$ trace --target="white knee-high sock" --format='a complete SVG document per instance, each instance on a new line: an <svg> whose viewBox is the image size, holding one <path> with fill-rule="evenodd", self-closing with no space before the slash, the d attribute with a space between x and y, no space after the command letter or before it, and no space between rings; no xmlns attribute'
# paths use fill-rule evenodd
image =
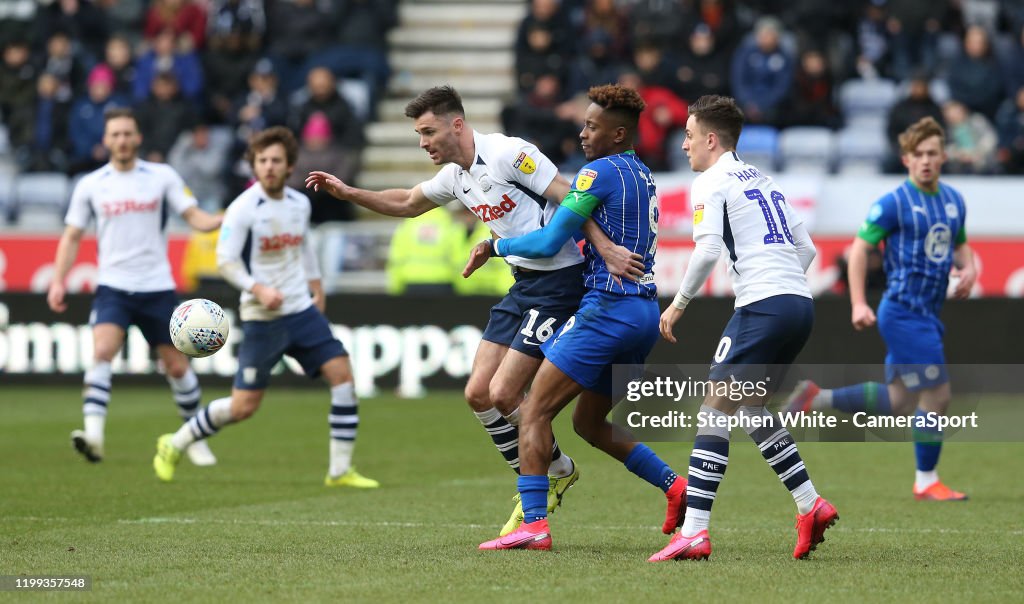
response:
<svg viewBox="0 0 1024 604"><path fill-rule="evenodd" d="M231 414L231 397L224 397L213 401L185 422L172 437L172 444L182 451L195 441L213 436L224 426L233 422Z"/></svg>

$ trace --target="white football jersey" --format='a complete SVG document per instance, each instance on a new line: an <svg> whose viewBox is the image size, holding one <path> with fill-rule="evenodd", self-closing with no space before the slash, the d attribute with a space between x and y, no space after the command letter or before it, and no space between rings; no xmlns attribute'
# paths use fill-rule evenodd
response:
<svg viewBox="0 0 1024 604"><path fill-rule="evenodd" d="M793 240L791 229L802 223L774 181L753 166L742 161L735 152L727 152L711 167L696 178L690 188L694 219L693 237L696 242L704 235L715 234L721 235L727 248L729 272L733 279L737 308L775 295L788 294L812 297Z"/></svg>
<svg viewBox="0 0 1024 604"><path fill-rule="evenodd" d="M166 225L170 211L180 215L198 203L176 171L168 165L136 160L135 168L126 172L118 171L110 163L83 177L74 188L65 219L66 224L84 230L95 216L98 244L98 283L125 291L142 292L173 290L175 285L167 255Z"/></svg>
<svg viewBox="0 0 1024 604"><path fill-rule="evenodd" d="M476 159L468 171L453 163L447 164L430 180L421 184L424 195L439 206L458 199L500 238L521 237L542 227L552 218L558 206L547 201L542 195L557 175L557 167L533 145L520 138L509 137L502 134L481 134L473 131ZM529 269L550 271L581 263L584 259L574 241L568 240L554 257L531 259L514 256L504 257L509 264Z"/></svg>
<svg viewBox="0 0 1024 604"><path fill-rule="evenodd" d="M284 301L279 309L272 311L261 305L253 294L247 291L241 293L240 316L243 321L266 321L303 311L313 304L308 281L320 278L318 263L309 238L310 203L305 194L286 186L283 199L274 199L268 196L257 181L231 203L226 211L217 246L217 264L241 260L256 283L276 288L283 294Z"/></svg>

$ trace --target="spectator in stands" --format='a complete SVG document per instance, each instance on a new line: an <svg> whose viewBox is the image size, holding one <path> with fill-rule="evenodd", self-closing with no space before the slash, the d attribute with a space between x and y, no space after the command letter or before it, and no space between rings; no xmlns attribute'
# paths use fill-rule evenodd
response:
<svg viewBox="0 0 1024 604"><path fill-rule="evenodd" d="M0 4L0 45L5 46L12 40L21 40L31 31L39 3L35 0L6 0Z"/></svg>
<svg viewBox="0 0 1024 604"><path fill-rule="evenodd" d="M235 99L245 92L249 75L257 63L265 29L265 20L262 3L257 0L219 0L211 10L210 29L207 41L207 49L202 58L205 70L207 93L212 119L218 122L228 122Z"/></svg>
<svg viewBox="0 0 1024 604"><path fill-rule="evenodd" d="M314 225L334 221L352 221L355 217L355 205L348 203L341 203L326 192L306 189L304 182L307 175L313 170L328 170L351 183L357 174L359 155L332 144L332 128L328 118L322 113L316 112L311 114L301 129L301 148L293 170L287 184L304 192L310 199L312 212L310 220Z"/></svg>
<svg viewBox="0 0 1024 604"><path fill-rule="evenodd" d="M852 49L854 45L854 36L862 2L832 2L817 0L789 0L782 20L787 28L795 33L800 48L817 48L825 59L828 73L846 74L853 60Z"/></svg>
<svg viewBox="0 0 1024 604"><path fill-rule="evenodd" d="M634 146L637 154L652 171L669 170L667 143L672 132L685 128L688 115L688 105L668 88L655 84L648 84L638 72L626 71L618 79L619 84L636 90L646 103L646 108L640 115L637 127L638 138Z"/></svg>
<svg viewBox="0 0 1024 604"><path fill-rule="evenodd" d="M101 64L92 69L87 80L87 93L74 102L68 127L72 154L69 168L72 174L94 170L107 161L107 152L102 143L105 123L102 115L109 109L128 106L127 100L112 94L115 82L113 72L108 66Z"/></svg>
<svg viewBox="0 0 1024 604"><path fill-rule="evenodd" d="M232 123L237 129L238 142L246 146L251 135L270 127L284 125L288 117L288 104L278 89L278 78L271 62L262 58L255 66L248 79L249 90L236 100Z"/></svg>
<svg viewBox="0 0 1024 604"><path fill-rule="evenodd" d="M890 144L890 167L897 171L904 171L899 159L901 153L898 141L899 135L912 125L925 117L932 117L942 125L944 121L942 109L931 96L928 78L922 73L918 73L910 80L908 93L906 97L895 103L889 111L886 130L888 140Z"/></svg>
<svg viewBox="0 0 1024 604"><path fill-rule="evenodd" d="M778 110L789 93L792 84L795 65L794 58L780 46L781 26L778 20L772 17L761 17L755 26L754 38L743 45L734 53L731 68L731 80L734 97L750 122L755 123L778 125L781 117Z"/></svg>
<svg viewBox="0 0 1024 604"><path fill-rule="evenodd" d="M569 70L568 93L572 95L584 93L592 86L614 82L626 66L611 53L612 37L602 29L598 28L593 30L587 34L584 40L584 53L573 62Z"/></svg>
<svg viewBox="0 0 1024 604"><path fill-rule="evenodd" d="M66 33L58 31L51 35L46 41L46 52L38 72L46 71L58 77L61 83L59 95L63 98L69 98L78 94L81 89L87 71L80 58L74 55L71 39Z"/></svg>
<svg viewBox="0 0 1024 604"><path fill-rule="evenodd" d="M685 8L683 0L636 0L629 9L629 19L632 24L632 40L644 40L660 49L666 52L674 48L680 40L684 39L687 32L687 26Z"/></svg>
<svg viewBox="0 0 1024 604"><path fill-rule="evenodd" d="M108 20L104 12L98 8L89 0L55 0L41 9L35 18L38 35L45 40L58 31L67 34L72 42L76 52L87 63L91 64L101 57L109 32Z"/></svg>
<svg viewBox="0 0 1024 604"><path fill-rule="evenodd" d="M35 102L22 111L17 112L11 116L14 122L25 122L28 127L27 138L16 141L13 130L11 143L17 146L18 165L25 171L47 171L66 172L68 168L68 153L69 149L68 126L71 105L70 100L59 98L60 80L52 74L44 72L37 80Z"/></svg>
<svg viewBox="0 0 1024 604"><path fill-rule="evenodd" d="M175 39L181 41L183 52L202 49L205 43L207 14L201 5L190 0L154 0L145 17L144 35L151 43L156 44L156 39L167 29L173 31Z"/></svg>
<svg viewBox="0 0 1024 604"><path fill-rule="evenodd" d="M952 99L942 107L948 136L946 151L948 158L943 169L951 173L972 174L990 174L994 172L998 138L995 130L984 115L978 112L971 112L964 104Z"/></svg>
<svg viewBox="0 0 1024 604"><path fill-rule="evenodd" d="M985 30L979 26L970 26L965 33L963 52L951 65L948 80L952 97L966 105L970 110L980 112L989 119L993 118L1000 104L1005 97L1005 89L999 64L991 51L989 37Z"/></svg>
<svg viewBox="0 0 1024 604"><path fill-rule="evenodd" d="M1013 99L1018 89L1024 85L1024 25L1013 30L1015 35L1013 45L1007 49L1005 56L1000 57L1003 70L1003 79L1006 96ZM1020 1L1024 4L1024 0Z"/></svg>
<svg viewBox="0 0 1024 604"><path fill-rule="evenodd" d="M959 0L958 2L964 25L969 26L978 26L984 29L990 37L996 35L1000 17L1000 5L1003 0Z"/></svg>
<svg viewBox="0 0 1024 604"><path fill-rule="evenodd" d="M870 79L888 75L890 71L890 34L884 0L870 0L864 6L862 15L857 24L857 53L855 70L861 78Z"/></svg>
<svg viewBox="0 0 1024 604"><path fill-rule="evenodd" d="M170 29L165 29L154 37L152 50L138 59L136 65L137 70L133 96L136 101L141 101L148 97L153 81L157 74L166 71L172 71L176 77L180 91L183 97L194 103L200 102L204 84L202 66L195 51L182 51L176 44L176 33Z"/></svg>
<svg viewBox="0 0 1024 604"><path fill-rule="evenodd" d="M181 97L177 80L173 72L165 71L160 73L153 79L150 96L136 107L135 115L142 135L142 142L139 154L148 161L164 162L172 147L182 133L192 128L197 121L194 105Z"/></svg>
<svg viewBox="0 0 1024 604"><path fill-rule="evenodd" d="M625 13L616 4L615 0L587 0L583 14L583 36L596 32L604 32L607 36L608 55L615 61L629 61L632 51L629 21Z"/></svg>
<svg viewBox="0 0 1024 604"><path fill-rule="evenodd" d="M275 70L281 79L281 89L286 96L301 87L306 76L307 60L316 52L326 48L333 43L336 36L337 12L336 4L327 0L280 0L268 6L268 22L269 52L275 66Z"/></svg>
<svg viewBox="0 0 1024 604"><path fill-rule="evenodd" d="M455 223L447 209L443 208L403 220L394 233L390 244L387 265L388 293L394 295L450 296L453 292L453 278L457 265L454 257L461 238L462 225Z"/></svg>
<svg viewBox="0 0 1024 604"><path fill-rule="evenodd" d="M736 14L736 4L734 0L690 0L688 3L689 7L685 17L687 22L696 24L701 23L709 27L717 43L717 47L730 54L740 42L743 33L738 22ZM780 12L778 7L761 14L771 15Z"/></svg>
<svg viewBox="0 0 1024 604"><path fill-rule="evenodd" d="M565 115L566 100L559 76L555 73L539 74L532 89L514 102L504 107L501 114L503 131L511 136L516 136L532 142L550 159L557 165L562 163L568 156L572 155L579 144L578 136L580 128L570 115Z"/></svg>
<svg viewBox="0 0 1024 604"><path fill-rule="evenodd" d="M108 40L105 51L105 64L112 69L115 77L115 93L126 98L133 97L136 75L136 69L132 48L127 38L120 35L115 35Z"/></svg>
<svg viewBox="0 0 1024 604"><path fill-rule="evenodd" d="M1021 86L1013 98L1005 101L998 114L996 123L999 139L998 157L1006 172L1012 174L1024 174L1024 86Z"/></svg>
<svg viewBox="0 0 1024 604"><path fill-rule="evenodd" d="M140 40L144 16L148 4L148 0L97 0L96 5L104 12L110 30L128 39L133 44Z"/></svg>
<svg viewBox="0 0 1024 604"><path fill-rule="evenodd" d="M30 107L36 91L35 81L38 69L31 62L30 48L27 40L12 38L5 44L3 52L3 62L0 66L0 114L11 133L11 137L23 140L28 138L28 132L23 135L17 131L30 129L30 125L14 119L13 116L19 107Z"/></svg>
<svg viewBox="0 0 1024 604"><path fill-rule="evenodd" d="M370 114L376 116L376 104L385 91L390 72L388 58L387 37L389 30L398 24L397 0L346 0L340 3L338 19L339 25L333 47L315 57L312 64L327 66L338 77L360 79L367 88L370 98Z"/></svg>
<svg viewBox="0 0 1024 604"><path fill-rule="evenodd" d="M886 0L886 9L888 13L887 28L890 36L892 57L891 72L896 79L902 80L907 78L916 71L921 70L932 73L937 65L937 51L938 37L942 29L942 21L947 9L947 3L916 0Z"/></svg>
<svg viewBox="0 0 1024 604"><path fill-rule="evenodd" d="M568 15L558 0L531 0L529 11L519 26L516 37L515 50L517 58L528 51L530 31L538 27L550 33L550 53L562 58L569 62L576 52L576 41Z"/></svg>
<svg viewBox="0 0 1024 604"><path fill-rule="evenodd" d="M833 98L834 93L832 76L826 58L819 49L810 48L803 51L800 58L800 64L796 72L792 93L786 112L788 116L787 123L794 126L818 126L835 129L841 126L842 119Z"/></svg>
<svg viewBox="0 0 1024 604"><path fill-rule="evenodd" d="M666 55L664 51L648 41L644 40L635 45L632 62L635 69L646 84L652 86L657 86L671 90L677 86L675 78L676 66Z"/></svg>
<svg viewBox="0 0 1024 604"><path fill-rule="evenodd" d="M307 77L307 86L297 94L289 118L289 125L293 130L300 133L312 114L320 112L329 122L333 145L342 147L351 152L359 153L364 145L363 134L363 124L354 116L352 108L343 96L339 93L336 79L329 69L318 67L311 70Z"/></svg>
<svg viewBox="0 0 1024 604"><path fill-rule="evenodd" d="M567 75L567 63L568 57L554 50L554 33L549 23L536 22L529 25L526 35L526 45L521 48L517 46L515 57L515 66L518 91L522 93L528 93L535 88L538 78L542 75L553 75L564 82Z"/></svg>
<svg viewBox="0 0 1024 604"><path fill-rule="evenodd" d="M681 55L676 73L680 94L686 100L691 103L701 96L712 94L728 95L730 90L728 81L730 68L729 57L727 53L718 47L711 29L705 24L701 23L694 27L688 38L688 45Z"/></svg>
<svg viewBox="0 0 1024 604"><path fill-rule="evenodd" d="M226 200L226 193L222 176L224 171L229 141L216 139L206 122L198 121L192 128L181 133L168 154L168 162L181 176L188 185L204 210L213 214L221 209Z"/></svg>

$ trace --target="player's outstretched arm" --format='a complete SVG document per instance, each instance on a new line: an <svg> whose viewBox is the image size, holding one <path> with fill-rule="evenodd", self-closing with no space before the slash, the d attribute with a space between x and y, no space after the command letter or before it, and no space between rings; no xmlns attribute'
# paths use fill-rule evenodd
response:
<svg viewBox="0 0 1024 604"><path fill-rule="evenodd" d="M61 313L65 311L67 307L65 301L66 290L64 282L71 267L77 255L84 229L68 225L65 229L59 242L54 263L54 274L47 295L47 301L50 308L55 312Z"/></svg>
<svg viewBox="0 0 1024 604"><path fill-rule="evenodd" d="M953 298L958 299L965 299L970 296L972 290L977 278L977 273L975 264L973 251L967 243L963 243L956 246L954 250L954 269L951 275L959 279L953 294Z"/></svg>
<svg viewBox="0 0 1024 604"><path fill-rule="evenodd" d="M338 199L351 202L383 215L398 217L411 217L418 216L438 206L432 202L423 194L421 184L411 189L390 189L382 191L373 191L352 187L335 176L325 172L315 171L308 174L305 183L306 187L318 192L323 191Z"/></svg>
<svg viewBox="0 0 1024 604"><path fill-rule="evenodd" d="M874 312L867 302L866 295L867 268L869 254L872 244L859 237L855 237L850 249L848 265L848 283L852 309L851 320L853 326L857 331L873 326L876 321Z"/></svg>
<svg viewBox="0 0 1024 604"><path fill-rule="evenodd" d="M558 209L550 222L542 228L519 237L500 239L494 242L494 249L499 256L517 256L527 258L544 258L554 256L571 237L575 232L581 228L587 218L578 214L565 206Z"/></svg>
<svg viewBox="0 0 1024 604"><path fill-rule="evenodd" d="M201 232L209 232L219 229L223 220L223 216L211 214L197 207L189 207L182 215L183 218L190 227Z"/></svg>

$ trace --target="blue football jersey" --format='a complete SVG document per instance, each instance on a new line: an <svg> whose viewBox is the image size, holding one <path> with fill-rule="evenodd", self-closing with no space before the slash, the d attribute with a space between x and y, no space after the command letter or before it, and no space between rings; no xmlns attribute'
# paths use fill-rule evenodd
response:
<svg viewBox="0 0 1024 604"><path fill-rule="evenodd" d="M577 174L564 204L577 213L590 216L614 243L622 246L643 257L645 275L637 282L624 279L619 280L610 274L601 256L589 242L584 247L585 258L584 284L587 288L619 294L655 298L657 294L653 271L657 242L658 201L655 184L649 169L632 151L600 158L587 164Z"/></svg>
<svg viewBox="0 0 1024 604"><path fill-rule="evenodd" d="M962 195L950 186L940 183L937 193L931 194L920 190L909 181L884 196L873 205L859 236L871 243L878 243L878 238L885 237L884 266L887 277L886 297L921 313L937 315L945 299L955 246L966 242L965 228L966 208Z"/></svg>

